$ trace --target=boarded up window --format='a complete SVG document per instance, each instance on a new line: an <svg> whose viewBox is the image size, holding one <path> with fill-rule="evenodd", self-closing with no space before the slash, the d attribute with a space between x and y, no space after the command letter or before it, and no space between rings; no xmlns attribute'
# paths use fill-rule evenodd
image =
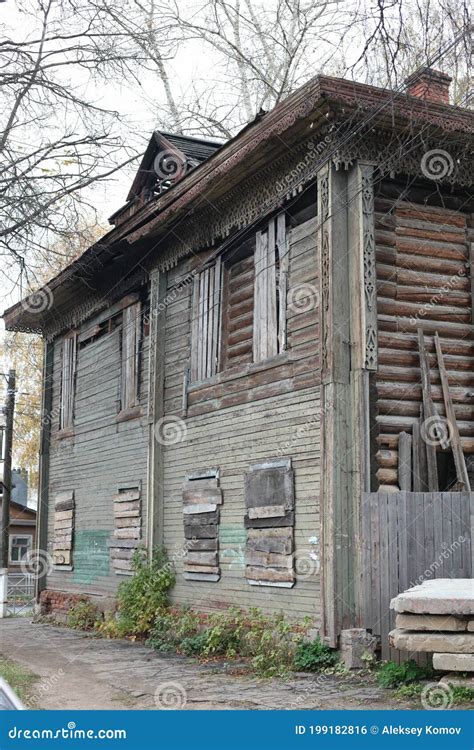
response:
<svg viewBox="0 0 474 750"><path fill-rule="evenodd" d="M245 498L246 508L245 525L248 530L248 536L246 550L246 575L248 582L254 585L263 585L283 587L294 586L293 553L294 503L294 478L290 460L280 460L276 459L251 466L245 477Z"/></svg>
<svg viewBox="0 0 474 750"><path fill-rule="evenodd" d="M285 301L286 295L287 261L285 216L283 213L269 221L265 230L256 233L255 261L254 298L253 362L258 362L272 357L286 348L286 337L285 333L286 321Z"/></svg>
<svg viewBox="0 0 474 750"><path fill-rule="evenodd" d="M197 381L212 377L217 371L219 352L220 325L221 289L221 262L219 257L215 264L205 269L194 277L193 292L192 315L191 362L191 381Z"/></svg>
<svg viewBox="0 0 474 750"><path fill-rule="evenodd" d="M140 303L138 302L123 309L122 330L122 350L121 355L122 361L121 384L121 409L124 410L138 405L139 389L139 375L140 369L139 365L140 351L141 315Z"/></svg>
<svg viewBox="0 0 474 750"><path fill-rule="evenodd" d="M75 508L73 491L59 493L55 496L54 513L53 561L56 566L64 566L68 568L72 567L72 556L74 521L74 514Z"/></svg>
<svg viewBox="0 0 474 750"><path fill-rule="evenodd" d="M185 543L184 578L188 580L203 581L218 581L220 577L218 545L219 510L222 500L222 492L219 486L219 473L217 469L211 469L188 474L183 486L183 514Z"/></svg>
<svg viewBox="0 0 474 750"><path fill-rule="evenodd" d="M73 427L74 417L74 403L75 387L76 365L76 356L77 338L75 334L71 334L65 338L62 345L61 356L61 385L59 425L60 429L67 429Z"/></svg>
<svg viewBox="0 0 474 750"><path fill-rule="evenodd" d="M117 494L113 496L115 529L110 545L110 551L113 568L118 575L132 574L132 559L135 549L140 545L141 535L141 498L140 485L120 487Z"/></svg>

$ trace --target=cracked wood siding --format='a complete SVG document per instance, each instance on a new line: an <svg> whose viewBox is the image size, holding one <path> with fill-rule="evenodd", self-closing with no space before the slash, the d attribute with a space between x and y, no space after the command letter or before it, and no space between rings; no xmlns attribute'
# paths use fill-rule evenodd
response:
<svg viewBox="0 0 474 750"><path fill-rule="evenodd" d="M54 342L52 429L49 486L49 504L54 503L55 494L67 490L74 490L75 502L75 535L99 532L114 532L114 505L113 496L117 494L118 485L141 485L143 530L146 520L147 458L147 434L146 417L117 422L120 397L121 361L120 348L120 327L78 350L74 430L74 437L58 439L58 412L60 388L60 338ZM110 561L108 574L104 575L104 549L97 557L97 576L94 581L94 565L88 579L81 578L77 555L73 544L73 571L54 570L47 578L46 587L76 593L81 592L106 595L113 595L123 577L116 574ZM145 415L148 389L148 336L142 339L142 350L140 374L140 403ZM53 537L54 512L50 512L48 518L48 550ZM90 327L92 321L86 321L80 330Z"/></svg>
<svg viewBox="0 0 474 750"><path fill-rule="evenodd" d="M267 363L250 364L242 363L210 379L209 384L189 388L185 440L162 446L164 481L164 542L171 557L176 556L177 582L172 592L172 602L191 605L203 610L216 610L232 605L245 607L260 606L267 612L284 610L291 617L299 619L306 615L320 619L319 575L298 578L294 589L264 588L249 585L245 577L245 527L244 475L250 465L265 458L291 457L295 478L295 551L297 556L319 549L309 545L309 538L319 536L320 389L317 293L312 302L301 310L293 302L295 288L305 285L310 297L317 288L316 218L291 230L288 276L287 351ZM183 577L183 544L182 486L186 471L207 467L219 466L223 503L220 507L219 562L221 577L218 582L185 581ZM183 373L189 362L191 319L191 285L181 285L180 292L166 310L164 414L181 416ZM178 286L191 269L193 261L184 261L168 273L168 291Z"/></svg>

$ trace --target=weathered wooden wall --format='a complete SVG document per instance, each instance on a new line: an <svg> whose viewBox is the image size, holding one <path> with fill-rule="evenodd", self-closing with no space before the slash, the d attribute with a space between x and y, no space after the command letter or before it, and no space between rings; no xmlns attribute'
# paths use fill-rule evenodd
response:
<svg viewBox="0 0 474 750"><path fill-rule="evenodd" d="M141 485L142 528L144 536L146 527L147 461L148 430L146 419L148 356L148 337L144 338L142 343L140 403L143 408L143 416L123 421L117 419L120 397L121 358L120 353L120 329L118 328L78 350L74 413L74 433L70 438L58 435L60 387L60 337L54 343L53 386L49 480L48 549L52 553L51 545L54 535L54 499L56 494L68 491L74 491L74 528L72 554L73 570L55 569L47 576L46 587L65 591L112 595L123 578L114 572L110 559L109 542L115 528L113 496L117 494L119 486ZM92 321L87 321L78 332L90 327Z"/></svg>
<svg viewBox="0 0 474 750"><path fill-rule="evenodd" d="M378 358L376 414L379 446L377 476L381 485L398 486L398 436L401 431L411 432L413 424L419 419L422 400L417 328L423 327L431 372L432 394L439 413L444 417L445 411L433 335L439 334L464 453L474 453L474 407L469 393L474 390L474 349L472 309L472 245L474 234L471 215L466 212L422 203L422 196L402 200L391 197L393 193L389 182L383 182L379 188L375 206L375 227L378 298ZM432 192L432 199L440 201L437 191Z"/></svg>
<svg viewBox="0 0 474 750"><path fill-rule="evenodd" d="M320 422L316 225L313 219L291 230L287 306L288 349L267 362L253 364L244 362L218 374L208 381L188 388L186 414L182 412L183 374L189 364L191 320L191 283L183 284L192 265L185 261L167 275L168 295L177 290L176 298L166 306L164 416L182 418L179 428L182 439L161 446L163 466L164 542L177 568L177 583L172 595L175 602L209 610L233 605L262 607L267 611L283 610L295 619L307 615L319 618L319 580L317 560L301 568L293 589L252 586L245 580L245 528L244 473L252 463L265 458L291 457L295 476L295 545L297 568L299 556L309 561L309 551L319 554L319 516L319 440ZM219 543L220 580L216 582L188 581L183 579L183 482L187 472L219 466L223 502L220 508ZM297 288L305 299L295 296Z"/></svg>
<svg viewBox="0 0 474 750"><path fill-rule="evenodd" d="M474 493L380 493L363 493L362 500L363 573L363 595L362 626L381 638L381 658L398 661L414 656L389 647L388 632L395 627L395 614L390 608L390 601L400 593L423 581L438 578L472 578L472 516L474 512Z"/></svg>

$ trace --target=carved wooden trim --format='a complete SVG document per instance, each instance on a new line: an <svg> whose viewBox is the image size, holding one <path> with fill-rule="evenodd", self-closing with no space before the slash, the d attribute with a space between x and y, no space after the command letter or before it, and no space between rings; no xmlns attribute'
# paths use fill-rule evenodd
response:
<svg viewBox="0 0 474 750"><path fill-rule="evenodd" d="M363 325L364 343L364 368L371 371L377 371L377 303L376 270L374 227L374 203L373 180L373 167L369 165L358 165L361 196L360 204L361 212L361 232L364 294L364 321Z"/></svg>

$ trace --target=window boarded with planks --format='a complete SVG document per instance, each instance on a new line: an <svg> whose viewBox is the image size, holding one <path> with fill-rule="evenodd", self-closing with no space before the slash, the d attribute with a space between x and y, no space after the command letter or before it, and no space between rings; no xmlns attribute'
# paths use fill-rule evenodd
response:
<svg viewBox="0 0 474 750"><path fill-rule="evenodd" d="M110 551L113 568L118 575L132 574L132 559L135 549L140 545L141 535L141 497L140 486L134 486L120 487L118 493L113 497L114 505L114 518L115 528L112 541L110 543Z"/></svg>
<svg viewBox="0 0 474 750"><path fill-rule="evenodd" d="M249 531L246 549L246 578L251 585L263 585L281 587L293 587L295 580L293 565L293 531L295 519L294 506L294 478L290 459L280 460L276 459L252 465L245 475L245 503L246 507L245 526Z"/></svg>
<svg viewBox="0 0 474 750"><path fill-rule="evenodd" d="M53 549L53 562L55 566L70 568L72 567L72 556L74 521L74 513L75 507L73 491L59 493L55 496L54 505L54 526Z"/></svg>
<svg viewBox="0 0 474 750"><path fill-rule="evenodd" d="M219 352L219 343L221 295L221 261L219 257L213 265L196 274L193 283L191 358L190 375L192 381L199 381L210 377L217 372Z"/></svg>
<svg viewBox="0 0 474 750"><path fill-rule="evenodd" d="M141 327L141 304L138 302L127 307L123 310L121 348L121 356L122 360L121 369L121 409L124 410L135 407L138 403L139 393L140 351Z"/></svg>
<svg viewBox="0 0 474 750"><path fill-rule="evenodd" d="M255 260L254 299L253 362L259 362L273 357L286 348L286 312L285 308L287 272L287 254L285 214L281 213L275 218L270 219L266 228L256 234Z"/></svg>
<svg viewBox="0 0 474 750"><path fill-rule="evenodd" d="M74 401L75 391L77 338L75 332L64 338L61 349L61 392L60 399L59 426L60 430L64 430L72 428L74 423Z"/></svg>
<svg viewBox="0 0 474 750"><path fill-rule="evenodd" d="M219 486L219 469L211 469L189 473L183 485L183 516L185 540L184 578L188 580L214 582L219 580L220 574L218 555L218 531L220 508L222 501L222 492Z"/></svg>
<svg viewBox="0 0 474 750"><path fill-rule="evenodd" d="M467 454L474 454L474 410L469 400L469 394L474 388L474 352L471 285L469 277L469 245L474 233L467 215L459 211L423 203L423 191L419 187L407 196L412 200L394 200L392 183L385 181L380 184L375 203L375 228L378 296L378 335L379 347L374 408L378 428L377 479L382 488L413 490L428 489L427 483L417 481L420 446L420 436L429 424L428 415L419 416L423 401L420 350L420 334L424 343L426 366L425 383L430 383L430 390L436 411L444 421L446 414L436 341L441 352L463 450ZM411 452L413 456L414 477L401 475L400 468L406 466ZM435 448L438 455L443 451L439 440Z"/></svg>

